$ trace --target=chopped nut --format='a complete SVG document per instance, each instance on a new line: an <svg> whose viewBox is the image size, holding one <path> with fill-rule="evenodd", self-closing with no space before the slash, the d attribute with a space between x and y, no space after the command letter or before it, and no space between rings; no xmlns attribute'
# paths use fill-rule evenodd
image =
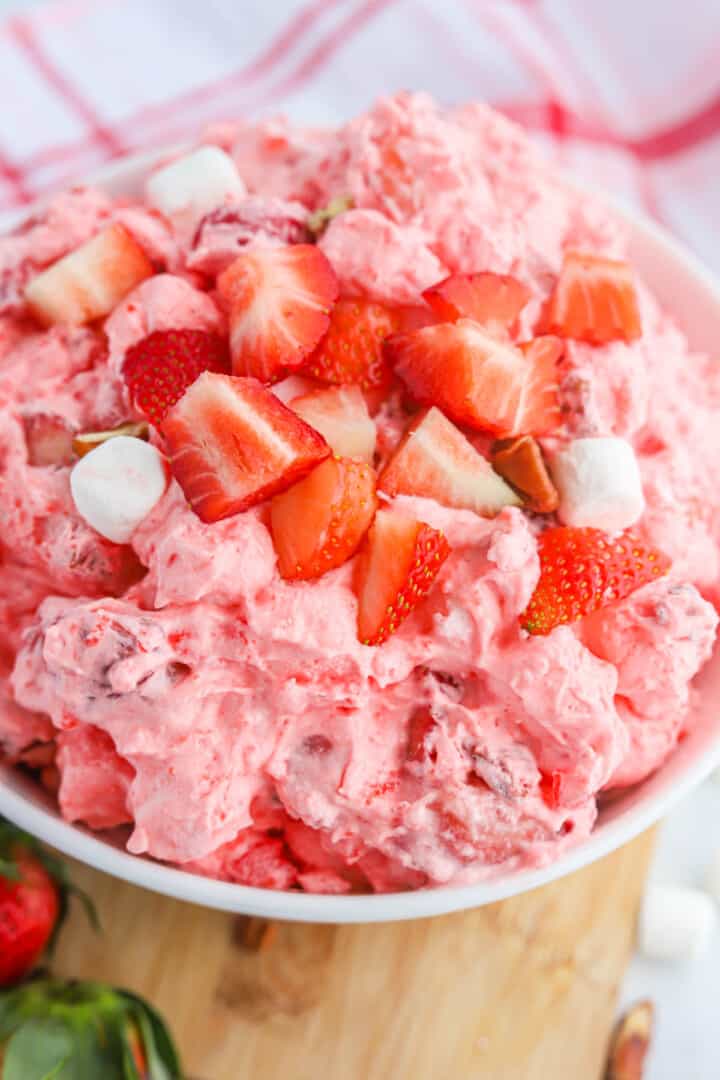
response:
<svg viewBox="0 0 720 1080"><path fill-rule="evenodd" d="M240 916L235 920L233 936L234 943L238 946L252 952L263 951L272 945L277 935L277 924L261 918L245 916Z"/></svg>
<svg viewBox="0 0 720 1080"><path fill-rule="evenodd" d="M120 436L134 437L144 439L148 439L149 427L148 422L143 421L139 422L127 422L113 429L104 431L83 433L75 436L72 443L73 450L78 457L82 457L98 446L112 438Z"/></svg>
<svg viewBox="0 0 720 1080"><path fill-rule="evenodd" d="M348 210L353 208L354 204L352 197L348 195L344 195L332 199L327 206L316 211L309 216L307 220L307 228L317 238L323 233L332 219Z"/></svg>
<svg viewBox="0 0 720 1080"><path fill-rule="evenodd" d="M654 1007L651 1001L645 1000L637 1003L629 1009L617 1024L611 1043L606 1075L606 1080L642 1080L646 1058L650 1045L654 1020Z"/></svg>
<svg viewBox="0 0 720 1080"><path fill-rule="evenodd" d="M512 439L502 440L494 444L492 455L492 464L496 471L525 497L529 509L539 513L551 513L557 509L559 499L557 490L551 480L537 441L532 436L520 436Z"/></svg>

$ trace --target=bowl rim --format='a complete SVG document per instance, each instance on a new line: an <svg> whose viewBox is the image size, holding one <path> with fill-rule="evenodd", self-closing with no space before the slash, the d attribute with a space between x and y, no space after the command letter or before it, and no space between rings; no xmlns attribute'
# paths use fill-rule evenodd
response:
<svg viewBox="0 0 720 1080"><path fill-rule="evenodd" d="M121 880L173 898L224 911L295 921L345 924L411 920L478 907L524 893L561 878L601 858L646 830L720 765L720 723L708 746L688 762L678 777L660 779L659 789L638 797L635 804L595 828L588 838L572 847L551 864L537 869L514 871L472 884L436 886L405 892L355 895L332 895L273 890L219 881L121 850L83 827L64 821L57 812L31 802L26 796L10 788L3 777L10 767L0 765L0 814L70 857ZM660 226L603 193L592 190L569 177L569 186L602 200L629 231L630 239L663 251L664 258L697 283L720 320L720 281L681 243ZM128 187L159 160L184 148L177 146L127 156L93 173L83 182L102 187ZM0 217L2 227L38 210L48 200L44 197L21 212ZM662 776L665 765L658 772L631 791L641 792L644 785Z"/></svg>

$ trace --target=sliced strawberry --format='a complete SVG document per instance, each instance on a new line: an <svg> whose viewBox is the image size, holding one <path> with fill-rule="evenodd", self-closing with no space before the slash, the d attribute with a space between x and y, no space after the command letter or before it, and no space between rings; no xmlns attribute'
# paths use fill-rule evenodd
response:
<svg viewBox="0 0 720 1080"><path fill-rule="evenodd" d="M377 507L374 469L361 462L332 457L327 459L302 480L287 491L273 498L271 513L271 525L280 573L286 579L315 578L344 563L354 554L371 524Z"/></svg>
<svg viewBox="0 0 720 1080"><path fill-rule="evenodd" d="M406 494L432 498L446 506L471 510L486 516L493 516L505 506L521 504L521 500L455 426L435 406L419 414L410 426L379 478L378 487L389 495Z"/></svg>
<svg viewBox="0 0 720 1080"><path fill-rule="evenodd" d="M532 634L546 634L559 625L576 621L598 609L627 596L640 587L668 572L671 561L660 552L650 547L632 533L624 533L614 538L596 528L559 527L548 529L542 533L538 542L541 572L535 591L520 620L523 627Z"/></svg>
<svg viewBox="0 0 720 1080"><path fill-rule="evenodd" d="M423 296L439 320L453 322L461 318L470 318L494 333L505 336L515 330L518 316L531 297L530 290L516 279L508 275L501 275L488 272L451 275L425 291Z"/></svg>
<svg viewBox="0 0 720 1080"><path fill-rule="evenodd" d="M127 230L118 223L108 227L62 258L33 279L25 290L25 299L33 315L43 324L64 323L79 324L89 322L107 315L136 285L153 274L153 268L147 256Z"/></svg>
<svg viewBox="0 0 720 1080"><path fill-rule="evenodd" d="M24 425L28 459L29 465L41 467L70 465L74 462L73 441L73 430L64 418L54 414L36 413L24 417Z"/></svg>
<svg viewBox="0 0 720 1080"><path fill-rule="evenodd" d="M367 405L360 388L354 385L334 386L313 391L290 401L289 406L309 424L323 435L335 454L350 458L359 458L369 463L373 462L376 440L376 427L368 412Z"/></svg>
<svg viewBox="0 0 720 1080"><path fill-rule="evenodd" d="M358 637L365 645L378 645L387 640L428 593L441 567L451 551L443 533L423 523L390 510L379 510L361 551L356 569L355 589L358 600Z"/></svg>
<svg viewBox="0 0 720 1080"><path fill-rule="evenodd" d="M327 457L330 451L324 439L256 380L204 372L168 412L162 426L172 471L194 511L204 522L212 522L240 512L289 487Z"/></svg>
<svg viewBox="0 0 720 1080"><path fill-rule="evenodd" d="M632 269L626 262L568 250L553 294L547 306L545 319L547 330L561 337L571 338L599 345L615 340L632 341L641 336L642 330L637 296Z"/></svg>
<svg viewBox="0 0 720 1080"><path fill-rule="evenodd" d="M217 283L220 295L228 307L233 371L235 375L255 377L264 382L272 382L300 367L328 329L330 313L338 293L337 277L329 261L319 248L307 243L287 246L253 248L237 258L219 277Z"/></svg>
<svg viewBox="0 0 720 1080"><path fill-rule="evenodd" d="M308 374L325 383L338 384L358 384L364 391L379 390L385 392L391 384L392 374L383 356L383 341L398 329L400 314L396 311L366 299L341 299L336 304L332 314L328 332L308 362L306 369Z"/></svg>
<svg viewBox="0 0 720 1080"><path fill-rule="evenodd" d="M155 331L132 346L125 355L122 373L134 405L157 426L172 407L203 371L228 372L230 366L227 342L217 334L192 329L171 330Z"/></svg>
<svg viewBox="0 0 720 1080"><path fill-rule="evenodd" d="M461 318L456 324L446 323L391 337L386 343L385 353L414 398L421 404L436 405L457 423L502 435L547 433L559 425L561 418L557 398L557 358L552 349L534 344L525 351L500 341L473 321Z"/></svg>

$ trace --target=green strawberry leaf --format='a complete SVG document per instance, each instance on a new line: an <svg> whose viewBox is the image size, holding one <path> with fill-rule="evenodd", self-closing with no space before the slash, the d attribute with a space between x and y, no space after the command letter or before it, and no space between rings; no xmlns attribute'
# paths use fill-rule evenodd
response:
<svg viewBox="0 0 720 1080"><path fill-rule="evenodd" d="M35 1077L40 1078L59 1077L65 1065L72 1056L72 1034L61 1024L38 1020L28 1020L12 1036L6 1046L1 1080L28 1080Z"/></svg>
<svg viewBox="0 0 720 1080"><path fill-rule="evenodd" d="M55 1080L181 1080L182 1072L172 1038L160 1015L138 995L99 983L47 978L35 978L8 991L0 992L0 1053L5 1046L5 1062L0 1071L0 1080ZM136 1032L146 1064L144 1075L139 1074L130 1038Z"/></svg>
<svg viewBox="0 0 720 1080"><path fill-rule="evenodd" d="M125 990L122 994L133 1007L133 1015L141 1035L147 1062L149 1080L178 1080L181 1076L181 1069L176 1049L167 1027L158 1013L145 1000Z"/></svg>

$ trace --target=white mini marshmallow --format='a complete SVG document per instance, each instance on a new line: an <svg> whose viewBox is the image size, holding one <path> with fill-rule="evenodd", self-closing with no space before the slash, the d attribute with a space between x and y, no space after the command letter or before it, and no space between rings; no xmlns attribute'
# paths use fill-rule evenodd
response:
<svg viewBox="0 0 720 1080"><path fill-rule="evenodd" d="M203 146L157 170L148 179L146 185L146 196L148 203L172 220L188 226L196 224L200 218L229 200L243 198L246 194L246 189L233 160L226 152L215 146Z"/></svg>
<svg viewBox="0 0 720 1080"><path fill-rule="evenodd" d="M72 470L70 477L71 492L78 512L90 526L107 539L117 543L125 543L163 495L168 481L168 472L165 459L154 446L138 438L125 436L117 436L106 441L79 460Z"/></svg>
<svg viewBox="0 0 720 1080"><path fill-rule="evenodd" d="M697 889L673 885L650 884L646 890L640 914L638 928L638 944L642 953L650 959L682 961L701 954L707 949L717 921L717 912L711 897Z"/></svg>
<svg viewBox="0 0 720 1080"><path fill-rule="evenodd" d="M639 469L632 446L625 439L614 437L578 438L555 454L551 462L552 476L560 494L559 518L566 525L582 527L595 527L611 532L622 530L632 525L640 518L645 506Z"/></svg>

